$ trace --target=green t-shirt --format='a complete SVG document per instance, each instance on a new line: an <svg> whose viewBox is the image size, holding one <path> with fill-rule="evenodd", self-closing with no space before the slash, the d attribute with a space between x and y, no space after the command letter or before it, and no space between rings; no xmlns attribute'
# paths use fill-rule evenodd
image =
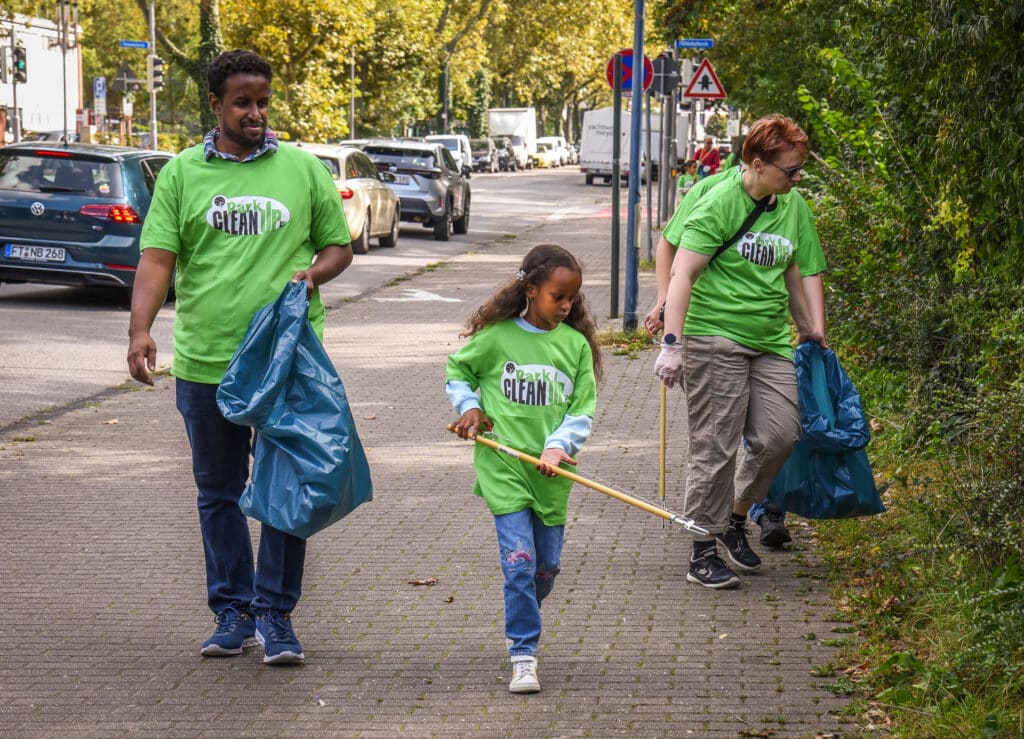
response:
<svg viewBox="0 0 1024 739"><path fill-rule="evenodd" d="M199 383L219 384L257 309L274 301L297 271L309 268L315 252L329 245L347 245L351 240L341 201L329 172L317 158L292 146L281 144L277 151L244 163L213 157L206 161L201 144L184 151L162 168L141 236L141 249L158 248L176 253L176 311L172 373L177 377ZM317 289L310 300L309 320L322 339L324 308Z"/></svg>
<svg viewBox="0 0 1024 739"><path fill-rule="evenodd" d="M482 329L447 361L447 380L468 382L474 389L479 389L481 407L494 424L493 429L501 442L533 456L540 457L546 440L560 425L566 415L593 417L596 403L596 387L591 350L585 336L564 323L549 332L533 333L507 319ZM493 516L531 509L549 526L563 525L566 521L571 481L563 477L548 478L538 473L534 467L483 445L475 445L474 462L477 476L473 491L484 498Z"/></svg>
<svg viewBox="0 0 1024 739"><path fill-rule="evenodd" d="M803 277L818 274L825 269L825 260L809 206L795 190L778 197L739 240L706 267L694 284L683 333L692 336L723 336L749 348L792 358L788 316L788 294L783 273L795 259ZM662 232L670 244L710 256L738 230L755 206L755 202L743 189L740 169L734 168L696 184Z"/></svg>

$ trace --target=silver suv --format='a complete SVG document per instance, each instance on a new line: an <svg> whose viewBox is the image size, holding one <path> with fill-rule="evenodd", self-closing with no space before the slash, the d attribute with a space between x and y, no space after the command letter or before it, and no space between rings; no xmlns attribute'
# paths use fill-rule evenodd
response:
<svg viewBox="0 0 1024 739"><path fill-rule="evenodd" d="M433 230L434 240L448 241L452 233L463 234L468 233L471 194L469 181L461 172L450 151L439 142L389 141L370 141L362 147L364 152L374 163L379 171L392 173L395 181L387 183L400 199L402 221L417 222Z"/></svg>

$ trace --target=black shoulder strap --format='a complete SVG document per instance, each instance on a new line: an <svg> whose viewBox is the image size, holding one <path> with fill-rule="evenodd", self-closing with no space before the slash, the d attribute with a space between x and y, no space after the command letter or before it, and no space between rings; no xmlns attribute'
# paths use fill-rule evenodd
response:
<svg viewBox="0 0 1024 739"><path fill-rule="evenodd" d="M759 217L766 209L771 199L772 195L770 194L756 202L755 207L747 217L736 233L719 247L709 261L708 264L712 262L744 235L747 230L750 229Z"/></svg>

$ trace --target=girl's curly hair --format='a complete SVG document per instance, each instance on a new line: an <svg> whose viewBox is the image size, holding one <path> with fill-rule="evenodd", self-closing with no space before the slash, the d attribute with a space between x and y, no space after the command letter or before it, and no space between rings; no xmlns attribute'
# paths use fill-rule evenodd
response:
<svg viewBox="0 0 1024 739"><path fill-rule="evenodd" d="M562 247L552 244L543 244L535 247L528 252L522 261L519 272L507 282L501 285L493 296L473 313L466 323L466 331L459 335L463 338L471 337L484 328L495 323L520 316L527 308L527 286L542 286L557 268L565 267L582 275L582 268L573 255ZM596 325L590 313L585 296L582 290L574 298L571 310L564 322L584 335L591 348L596 379L600 380L602 367L601 355L596 336Z"/></svg>

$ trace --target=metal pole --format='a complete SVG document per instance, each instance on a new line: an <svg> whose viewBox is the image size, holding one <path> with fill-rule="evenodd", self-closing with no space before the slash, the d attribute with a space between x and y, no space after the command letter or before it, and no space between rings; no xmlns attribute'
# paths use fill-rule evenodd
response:
<svg viewBox="0 0 1024 739"><path fill-rule="evenodd" d="M623 317L623 330L634 330L637 326L639 248L637 243L639 214L641 157L640 152L641 105L636 105L636 95L643 95L644 62L645 58L643 47L645 4L644 0L635 0L633 55L633 79L631 87L634 101L631 113L631 126L629 188L626 265L625 298L625 307Z"/></svg>
<svg viewBox="0 0 1024 739"><path fill-rule="evenodd" d="M57 35L62 57L62 83L63 105L63 142L68 143L68 137L67 114L68 110L67 89L67 67L66 63L68 32L67 25L68 21L67 14L67 0L59 0L57 6Z"/></svg>
<svg viewBox="0 0 1024 739"><path fill-rule="evenodd" d="M350 53L350 117L349 138L355 138L355 75L355 54L353 48Z"/></svg>
<svg viewBox="0 0 1024 739"><path fill-rule="evenodd" d="M648 165L647 172L646 192L647 200L646 204L647 216L646 247L646 257L649 262L653 259L652 231L653 227L652 218L652 207L653 167L654 161L652 145L651 112L652 94L646 94L646 101L646 157Z"/></svg>
<svg viewBox="0 0 1024 739"><path fill-rule="evenodd" d="M612 230L611 239L610 318L618 318L619 288L620 232L620 166L621 144L622 92L622 57L616 52L613 64L613 131L612 164Z"/></svg>
<svg viewBox="0 0 1024 739"><path fill-rule="evenodd" d="M151 83L150 88L150 113L151 149L155 151L158 150L157 113L157 94ZM152 56L156 57L155 15L155 0L151 0L149 6L150 52ZM128 134L129 138L131 133L129 130Z"/></svg>
<svg viewBox="0 0 1024 739"><path fill-rule="evenodd" d="M17 95L18 84L12 69L12 100L14 113L13 124L13 139L15 143L19 142L21 138L21 123ZM11 58L13 66L16 44L16 34L14 28L14 23L12 19L11 26Z"/></svg>

